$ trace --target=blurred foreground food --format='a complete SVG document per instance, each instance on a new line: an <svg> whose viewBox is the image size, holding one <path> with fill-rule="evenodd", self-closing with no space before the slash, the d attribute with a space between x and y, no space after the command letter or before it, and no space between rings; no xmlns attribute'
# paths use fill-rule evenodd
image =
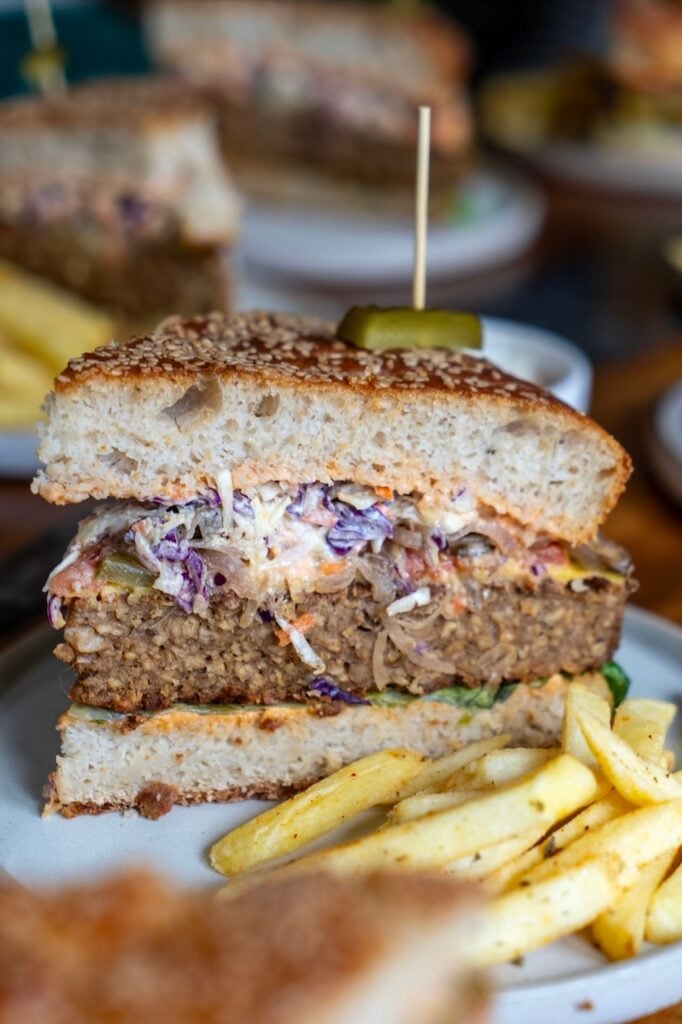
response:
<svg viewBox="0 0 682 1024"><path fill-rule="evenodd" d="M30 427L40 415L40 407L47 393L51 390L53 378L62 370L70 359L111 340L114 328L113 322L107 315L69 294L6 263L0 262L0 428Z"/></svg>
<svg viewBox="0 0 682 1024"><path fill-rule="evenodd" d="M247 1024L374 1024L379 1021L430 1024L453 1018L462 1024L483 1024L485 1001L465 951L476 924L474 900L454 882L428 877L399 878L377 875L357 881L314 875L255 890L224 906L208 897L172 889L152 875L128 873L105 882L40 894L10 884L0 885L0 1020L18 1024L102 1024L106 1022L184 1024Z"/></svg>
<svg viewBox="0 0 682 1024"><path fill-rule="evenodd" d="M470 56L468 42L453 24L430 9L411 5L283 0L255 4L239 0L154 0L146 5L146 29L151 52L160 67L174 71L211 99L218 114L222 148L242 187L251 193L321 205L350 204L411 208L417 123L416 109L420 103L432 106L431 205L433 211L451 203L453 186L467 164L472 134L467 85Z"/></svg>
<svg viewBox="0 0 682 1024"><path fill-rule="evenodd" d="M493 900L468 948L479 967L509 961L591 925L593 940L611 960L636 956L644 940L666 942L682 940L682 867L665 880L682 852L682 773L671 774L672 754L665 749L665 737L676 709L666 702L633 699L621 702L612 721L611 703L596 690L575 681L567 690L561 749L505 748L509 735L475 743L437 760L421 759L411 751L383 751L349 766L227 834L211 850L211 863L218 871L237 876L220 894L227 902L260 885L310 871L328 871L340 877L356 877L375 870L393 870L409 878L412 871L436 871L462 881L475 882ZM390 807L385 824L361 838L307 854L284 865L271 866L276 859L291 855L359 812L381 805Z"/></svg>

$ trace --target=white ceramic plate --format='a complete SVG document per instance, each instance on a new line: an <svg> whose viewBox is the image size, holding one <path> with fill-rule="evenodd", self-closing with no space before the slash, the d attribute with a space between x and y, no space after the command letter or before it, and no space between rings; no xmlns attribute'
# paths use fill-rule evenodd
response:
<svg viewBox="0 0 682 1024"><path fill-rule="evenodd" d="M50 884L83 879L132 863L144 862L184 883L198 885L216 883L217 877L206 864L206 849L222 834L266 806L253 801L240 804L177 808L156 823L122 813L70 820L57 817L40 818L40 789L53 765L57 747L54 721L66 704L70 675L50 654L55 635L45 627L31 634L0 657L0 866L25 883ZM682 945L649 950L631 962L610 965L584 940L575 936L528 956L521 966L506 966L496 972L496 1023L506 1024L619 1024L682 999ZM679 701L682 696L682 629L634 608L626 616L623 642L617 657L632 677L634 694ZM680 754L679 726L673 741Z"/></svg>
<svg viewBox="0 0 682 1024"><path fill-rule="evenodd" d="M309 210L273 204L253 203L245 211L241 248L244 258L258 267L287 278L298 278L336 286L409 281L412 273L413 253L413 222L408 218L375 217ZM427 271L429 280L473 274L517 258L537 237L544 218L544 203L539 192L516 176L489 170L476 172L459 187L457 213L449 222L430 226L427 248Z"/></svg>
<svg viewBox="0 0 682 1024"><path fill-rule="evenodd" d="M635 194L644 198L661 199L679 199L682 195L682 160L667 158L644 152L640 153L624 149L605 149L589 143L549 141L536 148L514 147L500 140L501 144L525 157L541 170L559 179L606 190Z"/></svg>

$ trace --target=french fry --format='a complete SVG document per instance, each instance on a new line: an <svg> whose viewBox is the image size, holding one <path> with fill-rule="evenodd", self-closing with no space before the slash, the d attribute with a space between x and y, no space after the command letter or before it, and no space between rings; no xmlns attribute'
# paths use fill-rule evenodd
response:
<svg viewBox="0 0 682 1024"><path fill-rule="evenodd" d="M557 755L558 750L527 748L508 748L490 752L461 768L440 785L442 789L456 789L460 786L473 785L477 788L494 788L516 781Z"/></svg>
<svg viewBox="0 0 682 1024"><path fill-rule="evenodd" d="M6 263L0 263L0 329L12 343L43 362L53 374L61 372L70 358L108 342L112 338L113 324L107 316L68 293L49 284Z"/></svg>
<svg viewBox="0 0 682 1024"><path fill-rule="evenodd" d="M584 736L577 717L579 707L588 708L592 711L604 726L608 727L611 723L611 706L605 698L600 696L581 684L573 683L567 689L562 730L561 746L564 751L576 757L589 767L596 768L598 763Z"/></svg>
<svg viewBox="0 0 682 1024"><path fill-rule="evenodd" d="M635 809L599 827L578 839L550 858L537 865L519 879L517 885L534 884L555 871L567 869L573 865L591 857L618 855L622 864L622 874L617 880L619 887L626 890L637 882L640 867L669 850L680 848L682 844L682 799Z"/></svg>
<svg viewBox="0 0 682 1024"><path fill-rule="evenodd" d="M382 750L354 762L237 828L215 843L210 852L210 864L222 874L237 874L251 869L265 862L288 854L325 834L359 812L394 800L401 787L419 772L425 760L423 756L406 749Z"/></svg>
<svg viewBox="0 0 682 1024"><path fill-rule="evenodd" d="M454 877L464 880L483 880L492 873L513 861L540 841L546 832L544 825L532 831L486 848L473 854L453 862L445 867L446 872Z"/></svg>
<svg viewBox="0 0 682 1024"><path fill-rule="evenodd" d="M657 764L665 770L669 770L673 766L668 763L664 748L665 738L676 712L676 706L669 702L646 699L631 699L623 702L616 711L613 726L613 732L625 742L643 759Z"/></svg>
<svg viewBox="0 0 682 1024"><path fill-rule="evenodd" d="M621 960L631 958L638 953L644 938L647 912L653 893L657 889L668 870L676 854L676 850L668 850L640 869L639 877L632 887L620 895L615 903L600 914L592 923L592 935L595 942L611 960Z"/></svg>
<svg viewBox="0 0 682 1024"><path fill-rule="evenodd" d="M0 426L30 426L39 418L42 401L52 386L52 377L48 370L39 361L8 345L0 338Z"/></svg>
<svg viewBox="0 0 682 1024"><path fill-rule="evenodd" d="M603 773L619 793L632 804L639 806L682 798L682 780L673 776L657 764L645 761L629 745L602 722L578 696L576 715L584 736ZM578 683L573 685L579 690Z"/></svg>
<svg viewBox="0 0 682 1024"><path fill-rule="evenodd" d="M680 864L655 892L650 902L647 915L645 934L647 941L654 943L669 943L682 940L682 864Z"/></svg>
<svg viewBox="0 0 682 1024"><path fill-rule="evenodd" d="M468 949L475 963L482 967L486 967L513 960L533 950L586 926L618 898L619 888L616 880L621 873L621 864L617 855L612 854L605 856L594 856L560 870L554 868L535 884L516 889L491 901L480 927L472 933Z"/></svg>
<svg viewBox="0 0 682 1024"><path fill-rule="evenodd" d="M391 810L388 815L388 825L397 824L418 818L430 813L459 805L487 794L484 790L459 790L450 792L430 792L418 793L398 802Z"/></svg>
<svg viewBox="0 0 682 1024"><path fill-rule="evenodd" d="M402 799L423 791L433 790L458 770L474 760L491 751L504 747L509 741L510 735L502 734L472 743L458 750L437 759L427 762L422 769L403 789L400 795Z"/></svg>
<svg viewBox="0 0 682 1024"><path fill-rule="evenodd" d="M496 844L525 834L541 827L545 829L591 801L598 787L594 774L577 760L567 755L560 755L516 784L493 792L479 799L386 828L348 844L311 854L296 861L295 868L336 870L344 872L364 872L380 868L396 868L410 870L438 868Z"/></svg>
<svg viewBox="0 0 682 1024"><path fill-rule="evenodd" d="M632 809L630 804L612 789L609 794L586 807L562 826L551 833L545 840L496 870L487 877L484 884L485 891L492 895L498 894L509 890L535 866L600 826L618 817Z"/></svg>

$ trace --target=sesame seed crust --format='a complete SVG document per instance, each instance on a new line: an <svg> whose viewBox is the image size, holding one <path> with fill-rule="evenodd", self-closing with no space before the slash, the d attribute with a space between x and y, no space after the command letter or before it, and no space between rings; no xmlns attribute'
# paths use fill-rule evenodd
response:
<svg viewBox="0 0 682 1024"><path fill-rule="evenodd" d="M513 400L514 404L562 408L567 416L584 419L543 389L518 380L498 370L486 360L455 349L435 349L369 352L335 339L334 326L323 321L291 315L256 311L227 316L217 313L185 320L175 317L165 320L153 334L137 337L123 343L114 342L71 361L55 383L56 393L68 392L82 383L101 380L149 383L160 376L181 383L207 376L246 378L264 385L357 391L372 395L400 392L456 393L473 398L480 394Z"/></svg>

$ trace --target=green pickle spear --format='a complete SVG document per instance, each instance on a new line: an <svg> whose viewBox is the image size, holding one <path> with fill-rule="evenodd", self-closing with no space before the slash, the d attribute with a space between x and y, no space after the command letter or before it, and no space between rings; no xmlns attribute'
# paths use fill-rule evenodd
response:
<svg viewBox="0 0 682 1024"><path fill-rule="evenodd" d="M355 306L348 310L337 328L337 337L362 349L371 350L429 348L469 348L480 349L482 345L482 326L479 318L471 313L432 309L366 307Z"/></svg>
<svg viewBox="0 0 682 1024"><path fill-rule="evenodd" d="M142 565L138 560L131 556L121 553L113 553L104 557L97 571L97 576L109 582L128 588L151 588L157 576Z"/></svg>

